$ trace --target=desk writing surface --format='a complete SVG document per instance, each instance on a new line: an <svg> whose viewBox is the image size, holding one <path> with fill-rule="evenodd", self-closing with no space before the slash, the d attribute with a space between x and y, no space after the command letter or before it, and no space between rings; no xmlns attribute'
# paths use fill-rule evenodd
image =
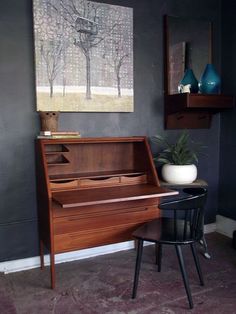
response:
<svg viewBox="0 0 236 314"><path fill-rule="evenodd" d="M58 192L54 192L52 195L52 199L58 203L64 208L67 208L79 206L94 205L98 204L113 203L123 201L135 200L142 199L169 196L178 194L178 191L174 191L169 189L149 184L143 184L139 185L117 187L99 188L79 190L74 190Z"/></svg>

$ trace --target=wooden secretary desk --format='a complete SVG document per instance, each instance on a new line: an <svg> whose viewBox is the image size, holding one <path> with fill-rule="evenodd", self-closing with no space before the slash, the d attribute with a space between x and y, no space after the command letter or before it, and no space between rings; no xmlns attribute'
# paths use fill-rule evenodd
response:
<svg viewBox="0 0 236 314"><path fill-rule="evenodd" d="M70 139L37 139L36 145L38 214L40 247L41 268L44 268L44 246L48 248L50 252L51 287L55 288L55 254L65 252L125 241L132 239L131 233L141 224L159 216L158 206L160 197L179 193L162 187L161 188L159 182L148 143L146 137L124 137L122 138L92 138Z"/></svg>

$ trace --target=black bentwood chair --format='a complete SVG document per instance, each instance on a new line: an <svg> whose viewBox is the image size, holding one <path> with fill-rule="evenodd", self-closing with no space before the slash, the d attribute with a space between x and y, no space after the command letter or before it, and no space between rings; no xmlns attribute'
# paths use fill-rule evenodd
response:
<svg viewBox="0 0 236 314"><path fill-rule="evenodd" d="M158 265L158 271L161 272L162 246L163 244L175 246L176 251L189 303L190 308L193 308L193 303L187 274L182 252L182 245L190 245L201 285L204 285L202 273L196 249L196 242L199 242L203 236L203 227L204 207L207 196L207 191L203 188L185 188L183 191L189 195L185 198L161 203L158 207L164 212L168 210L171 218L164 217L156 219L146 223L133 232L133 237L138 241L134 281L133 286L132 298L136 297L139 276L143 247L143 242L147 241L155 243L157 247L156 261Z"/></svg>

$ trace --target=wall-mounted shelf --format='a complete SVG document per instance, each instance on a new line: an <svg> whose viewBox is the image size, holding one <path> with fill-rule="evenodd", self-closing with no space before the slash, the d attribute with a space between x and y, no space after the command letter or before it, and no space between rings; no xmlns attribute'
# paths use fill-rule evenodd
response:
<svg viewBox="0 0 236 314"><path fill-rule="evenodd" d="M165 95L165 129L180 129L189 128L193 129L202 128L210 128L212 115L218 112L233 108L235 100L233 96L223 95L214 95L182 93L182 94Z"/></svg>
<svg viewBox="0 0 236 314"><path fill-rule="evenodd" d="M164 21L163 29L164 45L164 93L165 115L165 129L191 129L210 128L212 115L218 112L233 108L235 100L233 96L229 96L218 94L204 94L178 93L178 87L180 80L184 77L184 72L189 66L188 62L191 60L191 66L197 78L201 77L206 65L213 63L212 53L213 51L212 32L213 26L212 22L201 20L187 19L180 17L164 15ZM191 48L190 50L188 44L191 41ZM197 32L199 35L196 39Z"/></svg>

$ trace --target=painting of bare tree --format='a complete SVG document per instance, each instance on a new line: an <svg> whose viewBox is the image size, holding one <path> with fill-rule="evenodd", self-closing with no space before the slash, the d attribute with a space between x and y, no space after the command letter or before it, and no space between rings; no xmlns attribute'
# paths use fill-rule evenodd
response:
<svg viewBox="0 0 236 314"><path fill-rule="evenodd" d="M133 112L133 13L131 8L83 0L33 0L34 16L35 54L36 78L37 110L44 111L59 111L76 112L80 111L93 112Z"/></svg>

